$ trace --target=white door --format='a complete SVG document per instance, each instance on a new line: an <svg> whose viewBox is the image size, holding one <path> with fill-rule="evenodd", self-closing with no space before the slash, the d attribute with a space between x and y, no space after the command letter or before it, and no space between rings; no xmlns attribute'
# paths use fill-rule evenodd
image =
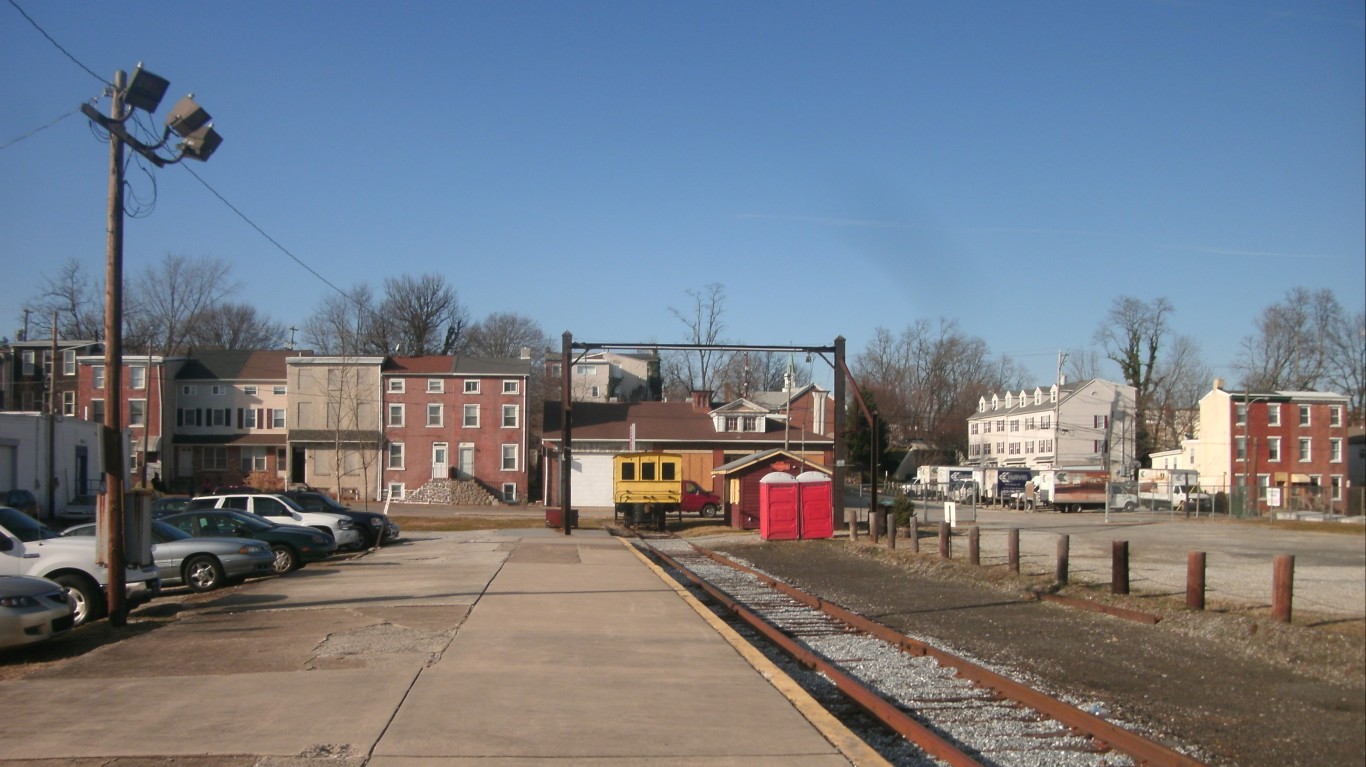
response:
<svg viewBox="0 0 1366 767"><path fill-rule="evenodd" d="M611 454L575 454L573 462L573 466L570 477L571 485L571 501L574 508L595 507L612 507L612 477L613 463Z"/></svg>
<svg viewBox="0 0 1366 767"><path fill-rule="evenodd" d="M449 468L448 443L442 442L433 443L431 460L432 472L432 478L437 479L444 479L449 477Z"/></svg>
<svg viewBox="0 0 1366 767"><path fill-rule="evenodd" d="M458 470L460 478L465 479L474 477L474 444L463 443L458 446Z"/></svg>

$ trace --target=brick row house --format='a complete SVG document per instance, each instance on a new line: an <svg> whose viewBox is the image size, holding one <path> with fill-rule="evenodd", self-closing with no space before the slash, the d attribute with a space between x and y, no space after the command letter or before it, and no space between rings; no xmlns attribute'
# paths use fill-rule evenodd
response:
<svg viewBox="0 0 1366 767"><path fill-rule="evenodd" d="M523 502L527 498L530 433L525 419L530 360L484 360L453 356L408 358L313 356L309 351L204 351L183 357L123 357L124 423L129 434L134 484L149 483L157 474L171 489L193 493L216 485L250 483L262 488L307 484L349 499L409 499L437 476L444 481L482 488L482 502ZM103 358L78 357L76 417L102 421L105 406Z"/></svg>
<svg viewBox="0 0 1366 767"><path fill-rule="evenodd" d="M1221 380L1216 379L1213 389L1200 399L1200 420L1197 438L1183 442L1187 468L1198 469L1202 486L1213 491L1227 491L1240 510L1256 514L1277 510L1311 510L1344 512L1349 465L1348 398L1342 394L1304 391L1278 391L1264 392L1224 390Z"/></svg>
<svg viewBox="0 0 1366 767"><path fill-rule="evenodd" d="M482 359L459 356L396 357L386 359L383 371L384 432L386 448L383 464L383 485L390 498L465 504L486 502L489 497L506 502L524 502L529 490L530 430L528 420L531 365L529 359Z"/></svg>
<svg viewBox="0 0 1366 767"><path fill-rule="evenodd" d="M102 344L87 340L60 340L56 342L56 358L58 362L54 370L53 340L14 341L0 356L3 368L0 372L0 411L43 412L47 410L49 387L52 392L52 407L67 417L77 417L78 385L78 357L102 352Z"/></svg>

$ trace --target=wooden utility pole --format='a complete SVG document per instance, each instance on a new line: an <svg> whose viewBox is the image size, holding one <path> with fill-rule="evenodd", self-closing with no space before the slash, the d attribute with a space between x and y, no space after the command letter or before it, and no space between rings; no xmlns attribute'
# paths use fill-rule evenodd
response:
<svg viewBox="0 0 1366 767"><path fill-rule="evenodd" d="M124 535L124 451L121 368L122 364L123 265L123 175L124 143L114 131L109 131L110 171L108 202L105 314L105 424L102 449L105 478L104 508L105 560L109 573L107 594L109 623L116 627L125 626L127 616ZM124 96L127 76L122 70L115 72L109 116L117 122L125 117Z"/></svg>

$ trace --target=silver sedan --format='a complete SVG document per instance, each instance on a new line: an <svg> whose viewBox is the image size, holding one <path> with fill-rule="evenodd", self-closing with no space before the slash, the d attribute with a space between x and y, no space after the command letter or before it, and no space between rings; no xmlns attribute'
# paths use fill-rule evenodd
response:
<svg viewBox="0 0 1366 767"><path fill-rule="evenodd" d="M74 605L63 586L45 578L17 576L0 576L0 648L8 648L41 642L66 633L74 626Z"/></svg>
<svg viewBox="0 0 1366 767"><path fill-rule="evenodd" d="M230 582L243 580L248 577L272 575L275 556L268 544L256 540L231 537L196 537L158 519L152 522L153 555L163 586L184 585L196 592L210 591ZM90 536L96 535L96 524L72 527L63 534Z"/></svg>

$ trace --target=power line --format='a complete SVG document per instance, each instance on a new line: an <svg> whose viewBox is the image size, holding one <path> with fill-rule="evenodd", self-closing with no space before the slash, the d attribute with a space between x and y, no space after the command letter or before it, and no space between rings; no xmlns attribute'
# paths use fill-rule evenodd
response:
<svg viewBox="0 0 1366 767"><path fill-rule="evenodd" d="M112 83L99 75L75 57L42 28L15 0L8 0L9 4L15 8L27 21L55 47L77 65L93 77L108 87L113 88Z"/></svg>
<svg viewBox="0 0 1366 767"><path fill-rule="evenodd" d="M46 124L33 129L3 144L0 144L0 152L15 144L55 125L63 120L80 112L79 107L52 120ZM93 99L88 103L92 103L98 99Z"/></svg>

